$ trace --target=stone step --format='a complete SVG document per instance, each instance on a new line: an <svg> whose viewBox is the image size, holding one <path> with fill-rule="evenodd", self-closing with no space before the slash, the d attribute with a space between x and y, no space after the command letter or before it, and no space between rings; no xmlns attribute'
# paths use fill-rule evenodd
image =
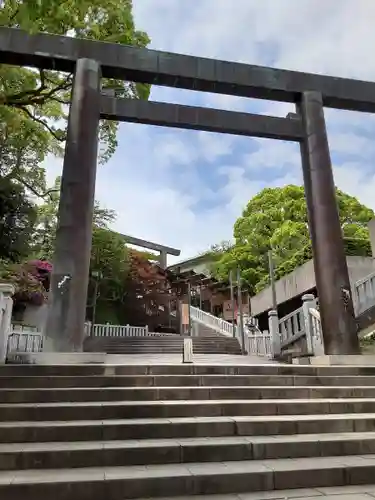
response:
<svg viewBox="0 0 375 500"><path fill-rule="evenodd" d="M41 376L45 377L56 376L63 376L124 375L211 375L260 375L269 376L273 375L304 376L328 376L332 377L341 376L375 376L375 366L314 366L271 364L238 364L234 365L228 364L151 364L105 365L101 364L55 365L0 365L0 376Z"/></svg>
<svg viewBox="0 0 375 500"><path fill-rule="evenodd" d="M94 349L90 352L104 352L108 354L171 354L182 353L183 346L171 347L160 347L158 346L154 348L152 347L148 348L138 347L107 347L103 346L99 349ZM194 354L222 354L241 355L240 351L236 349L227 348L227 347L222 348L218 347L211 347L193 348Z"/></svg>
<svg viewBox="0 0 375 500"><path fill-rule="evenodd" d="M243 436L200 438L185 438L164 440L160 439L148 440L103 441L32 443L0 444L0 470L51 469L67 468L119 466L186 463L196 462L256 460L353 455L369 455L375 453L375 432L369 433L314 434L291 436Z"/></svg>
<svg viewBox="0 0 375 500"><path fill-rule="evenodd" d="M177 353L181 352L183 346L184 338L180 336L170 337L161 337L152 336L148 337L104 337L86 338L84 345L84 351L103 351L109 354L153 354L158 353L162 354L169 353ZM204 354L241 354L241 349L237 338L222 336L208 336L203 338L195 337L192 338L193 346L193 352Z"/></svg>
<svg viewBox="0 0 375 500"><path fill-rule="evenodd" d="M328 387L348 386L355 387L375 387L375 376L332 376L286 375L273 376L265 375L129 375L107 376L102 375L90 376L85 375L75 376L64 375L58 376L34 376L26 377L25 376L0 376L0 387L19 389L24 388L47 388L96 387L202 387L232 386L293 387L303 387L307 386Z"/></svg>
<svg viewBox="0 0 375 500"><path fill-rule="evenodd" d="M345 399L372 399L375 406L375 387L363 386L346 387L342 386L333 387L317 386L291 387L279 386L274 387L270 386L218 386L212 387L206 386L190 387L180 386L176 387L112 387L98 388L92 387L48 388L0 389L0 403L10 404L27 403L91 402L128 401L184 401L189 400L202 401L213 400L217 401L224 400L287 400L292 398L297 404L299 400L332 399L336 398Z"/></svg>
<svg viewBox="0 0 375 500"><path fill-rule="evenodd" d="M24 498L30 500L39 500L50 496L62 500L88 500L106 498L113 500L122 500L128 498L173 496L182 495L201 495L280 490L300 488L313 488L368 484L372 482L375 472L375 458L369 455L267 460L257 460L155 465L141 466L105 467L66 469L0 471L0 500L12 500Z"/></svg>
<svg viewBox="0 0 375 500"><path fill-rule="evenodd" d="M259 416L207 417L177 417L173 418L84 420L56 421L13 421L0 422L0 443L44 442L59 441L60 442L137 439L163 439L205 437L241 436L284 435L339 433L375 432L375 413L370 413L343 414Z"/></svg>
<svg viewBox="0 0 375 500"><path fill-rule="evenodd" d="M152 347L141 347L143 346L135 347L128 346L120 347L122 346L110 347L102 346L91 349L86 349L85 352L104 352L108 354L124 354L122 355L131 354L141 354L145 355L158 354L182 354L183 347L182 346L170 346L162 347L158 346ZM225 346L223 347L218 346L214 347L193 347L193 353L195 354L220 355L242 355L240 349Z"/></svg>
<svg viewBox="0 0 375 500"><path fill-rule="evenodd" d="M207 337L193 337L169 336L165 337L153 336L148 337L107 337L87 338L84 343L92 343L121 344L125 345L130 344L136 345L139 344L144 345L150 343L162 343L166 344L179 343L183 343L184 338L192 338L193 343L200 344L206 344L210 343L215 344L222 343L231 344L229 343L238 344L237 338L223 336Z"/></svg>
<svg viewBox="0 0 375 500"><path fill-rule="evenodd" d="M93 344L95 350L98 350L98 346L109 348L141 348L145 349L150 348L156 348L158 347L166 349L167 348L182 348L183 344L182 338L181 341L175 342L158 342L158 341L147 343L121 343L123 342L110 343L102 342ZM193 346L194 350L201 348L217 348L224 349L222 348L234 349L238 349L238 343L226 342L213 342L193 342Z"/></svg>
<svg viewBox="0 0 375 500"><path fill-rule="evenodd" d="M281 490L264 491L256 492L248 492L235 494L199 495L195 495L192 500L301 500L305 499L312 500L373 500L375 497L375 485L351 485L349 486L327 487ZM180 496L174 496L172 500L185 500L192 497ZM159 497L159 500L171 500L171 497ZM142 497L140 500L150 500Z"/></svg>
<svg viewBox="0 0 375 500"><path fill-rule="evenodd" d="M108 387L207 387L245 386L280 387L303 387L307 386L328 387L348 386L355 387L375 387L375 376L359 376L355 377L345 376L323 376L319 377L299 375L294 376L290 375L271 376L267 375L129 375L107 376L100 375L92 376L83 375L79 376L34 376L26 377L17 375L0 377L0 387L5 387L10 389L33 388Z"/></svg>
<svg viewBox="0 0 375 500"><path fill-rule="evenodd" d="M163 342L167 343L172 342L183 342L183 338L192 338L194 343L200 343L211 342L216 343L221 342L230 343L228 342L238 343L238 339L228 336L221 335L215 336L193 337L176 335L166 336L146 336L124 337L120 336L104 337L89 337L85 339L85 343L92 342L100 342L115 343L119 342L128 343L140 343Z"/></svg>
<svg viewBox="0 0 375 500"><path fill-rule="evenodd" d="M96 420L126 418L157 418L231 416L284 415L319 414L372 413L375 409L375 399L371 398L319 399L311 399L288 400L196 400L137 401L73 402L0 404L0 421L18 421L27 420L34 421L57 420L78 420L85 419Z"/></svg>

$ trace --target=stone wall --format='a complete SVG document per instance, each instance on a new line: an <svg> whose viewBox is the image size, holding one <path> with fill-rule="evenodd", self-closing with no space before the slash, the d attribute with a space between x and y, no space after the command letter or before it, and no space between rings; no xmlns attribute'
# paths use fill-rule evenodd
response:
<svg viewBox="0 0 375 500"><path fill-rule="evenodd" d="M301 296L316 287L313 263L312 259L298 268L293 272L285 276L276 282L276 292L278 305L296 297ZM348 256L347 261L350 281L353 288L355 282L373 272L375 272L375 259L371 257L362 257ZM255 317L272 308L272 296L271 287L268 287L252 298L251 301L252 312Z"/></svg>

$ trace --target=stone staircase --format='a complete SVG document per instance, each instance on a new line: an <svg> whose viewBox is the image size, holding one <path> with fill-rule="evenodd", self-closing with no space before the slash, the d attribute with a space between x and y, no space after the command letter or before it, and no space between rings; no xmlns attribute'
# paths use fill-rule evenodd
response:
<svg viewBox="0 0 375 500"><path fill-rule="evenodd" d="M132 337L90 337L85 340L84 349L87 352L105 352L109 354L159 354L182 353L183 347L183 337L178 335L154 335L156 336ZM194 354L226 354L241 355L241 350L238 339L208 334L203 337L192 337Z"/></svg>
<svg viewBox="0 0 375 500"><path fill-rule="evenodd" d="M194 336L201 337L214 337L219 338L223 337L223 334L214 330L210 327L203 324L195 323L195 326L193 323L193 328L192 328Z"/></svg>
<svg viewBox="0 0 375 500"><path fill-rule="evenodd" d="M355 492L375 492L375 481L375 367L323 367L276 365L181 365L139 366L90 365L50 366L4 365L0 368L0 499L4 500L52 498L56 500L89 500L217 495L217 500L225 498L247 500L310 497L334 494L337 500L374 498L368 495L354 496Z"/></svg>

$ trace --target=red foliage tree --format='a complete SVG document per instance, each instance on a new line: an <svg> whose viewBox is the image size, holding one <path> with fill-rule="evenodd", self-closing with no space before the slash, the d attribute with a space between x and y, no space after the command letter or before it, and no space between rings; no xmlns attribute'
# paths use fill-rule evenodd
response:
<svg viewBox="0 0 375 500"><path fill-rule="evenodd" d="M130 270L128 282L126 288L127 291L124 302L125 313L129 324L138 325L142 325L147 324L151 330L161 325L167 326L170 322L169 313L169 303L173 299L166 273L158 264L149 260L148 256L137 251L131 250L130 255Z"/></svg>

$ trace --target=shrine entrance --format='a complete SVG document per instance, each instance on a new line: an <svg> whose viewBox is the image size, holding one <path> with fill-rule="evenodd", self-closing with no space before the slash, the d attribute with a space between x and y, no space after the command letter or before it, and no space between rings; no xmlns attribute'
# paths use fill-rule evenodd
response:
<svg viewBox="0 0 375 500"><path fill-rule="evenodd" d="M44 34L30 34L13 28L0 28L0 63L40 68L74 73L74 78L62 179L59 215L47 331L55 350L60 351L78 350L82 348L91 242L92 220L95 186L99 119L104 119L292 141L300 143L303 173L313 251L315 271L326 354L357 354L359 349L347 267L335 193L335 189L324 116L324 106L350 110L375 112L375 83L302 73L181 55L122 45ZM155 102L120 99L101 90L101 77L238 96L296 103L296 112L284 118Z"/></svg>

